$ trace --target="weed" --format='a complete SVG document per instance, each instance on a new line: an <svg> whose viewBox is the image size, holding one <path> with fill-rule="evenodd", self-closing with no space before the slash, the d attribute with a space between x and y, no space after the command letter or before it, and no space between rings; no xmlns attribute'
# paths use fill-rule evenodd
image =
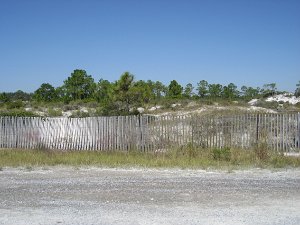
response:
<svg viewBox="0 0 300 225"><path fill-rule="evenodd" d="M230 148L226 147L222 148L214 148L212 152L213 158L215 160L221 160L230 161L231 157L231 153Z"/></svg>
<svg viewBox="0 0 300 225"><path fill-rule="evenodd" d="M262 161L266 161L269 158L270 154L267 139L268 139L267 134L265 131L261 131L261 137L259 143L255 146L254 151L257 158Z"/></svg>
<svg viewBox="0 0 300 225"><path fill-rule="evenodd" d="M224 169L230 171L237 169L254 166L267 167L273 167L277 168L289 166L294 167L300 167L300 157L289 157L277 154L272 154L264 161L258 159L254 150L247 150L223 148L219 149L204 149L190 144L181 148L174 149L160 154L142 152L135 150L126 152L114 151L106 152L92 151L71 151L67 152L55 151L33 150L22 150L12 149L6 150L0 149L0 168L5 167L23 167L30 172L36 166L46 168L47 166L64 165L72 166L74 168L79 168L83 166L126 167L130 166L147 167L162 167L199 168L204 169L209 168Z"/></svg>
<svg viewBox="0 0 300 225"><path fill-rule="evenodd" d="M197 156L197 149L192 143L188 143L187 145L179 147L180 148L175 148L175 157L178 158L183 157L187 157L189 159L196 158Z"/></svg>

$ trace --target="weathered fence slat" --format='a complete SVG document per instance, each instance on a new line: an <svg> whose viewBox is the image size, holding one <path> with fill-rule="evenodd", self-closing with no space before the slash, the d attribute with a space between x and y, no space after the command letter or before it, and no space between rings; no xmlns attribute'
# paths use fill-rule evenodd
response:
<svg viewBox="0 0 300 225"><path fill-rule="evenodd" d="M201 117L196 115L164 116L157 117L151 116L129 116L107 117L79 118L58 118L0 117L0 148L22 148L26 149L41 148L67 150L92 150L109 151L114 150L127 151L131 149L135 149L146 152L186 145L189 143L198 146L210 148L217 147L229 147L250 148L260 143L266 143L271 148L277 151L300 151L300 113L292 113L290 114L250 114L230 116L211 117Z"/></svg>

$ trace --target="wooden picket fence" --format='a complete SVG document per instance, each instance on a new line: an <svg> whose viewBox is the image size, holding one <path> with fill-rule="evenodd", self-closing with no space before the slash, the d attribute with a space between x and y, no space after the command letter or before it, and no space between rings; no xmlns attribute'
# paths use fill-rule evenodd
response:
<svg viewBox="0 0 300 225"><path fill-rule="evenodd" d="M300 113L291 113L289 114L248 114L229 116L202 116L196 115L174 116L129 116L107 117L73 118L53 118L31 117L0 117L0 148L43 149L76 150L91 150L106 151L113 150L126 151L134 149L147 152L164 151L170 148L191 144L205 148L223 147L252 148L260 144L264 144L274 150L287 152L300 150Z"/></svg>

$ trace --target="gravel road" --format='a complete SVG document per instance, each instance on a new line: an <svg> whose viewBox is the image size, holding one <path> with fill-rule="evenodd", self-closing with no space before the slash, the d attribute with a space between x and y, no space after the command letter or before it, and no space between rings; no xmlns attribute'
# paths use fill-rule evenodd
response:
<svg viewBox="0 0 300 225"><path fill-rule="evenodd" d="M109 224L160 224L185 224L273 224L300 224L300 169L274 171L255 169L244 171L234 171L230 173L223 171L184 170L174 169L159 170L151 169L115 169L91 168L49 167L51 168L36 168L29 170L18 168L4 168L0 173L0 224L7 225L39 225L70 224L74 225Z"/></svg>

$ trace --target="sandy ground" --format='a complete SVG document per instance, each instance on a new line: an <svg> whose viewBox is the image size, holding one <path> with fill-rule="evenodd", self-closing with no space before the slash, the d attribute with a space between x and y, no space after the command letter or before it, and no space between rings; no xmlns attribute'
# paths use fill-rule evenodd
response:
<svg viewBox="0 0 300 225"><path fill-rule="evenodd" d="M0 173L0 225L51 224L82 224L86 225L97 224L164 224L264 224L300 224L300 170L285 170L273 171L256 169L244 171L234 171L229 173L224 171L181 170L177 169L168 170L142 169L119 169L85 168L53 167L49 168L37 168L30 170L19 168L4 168Z"/></svg>

